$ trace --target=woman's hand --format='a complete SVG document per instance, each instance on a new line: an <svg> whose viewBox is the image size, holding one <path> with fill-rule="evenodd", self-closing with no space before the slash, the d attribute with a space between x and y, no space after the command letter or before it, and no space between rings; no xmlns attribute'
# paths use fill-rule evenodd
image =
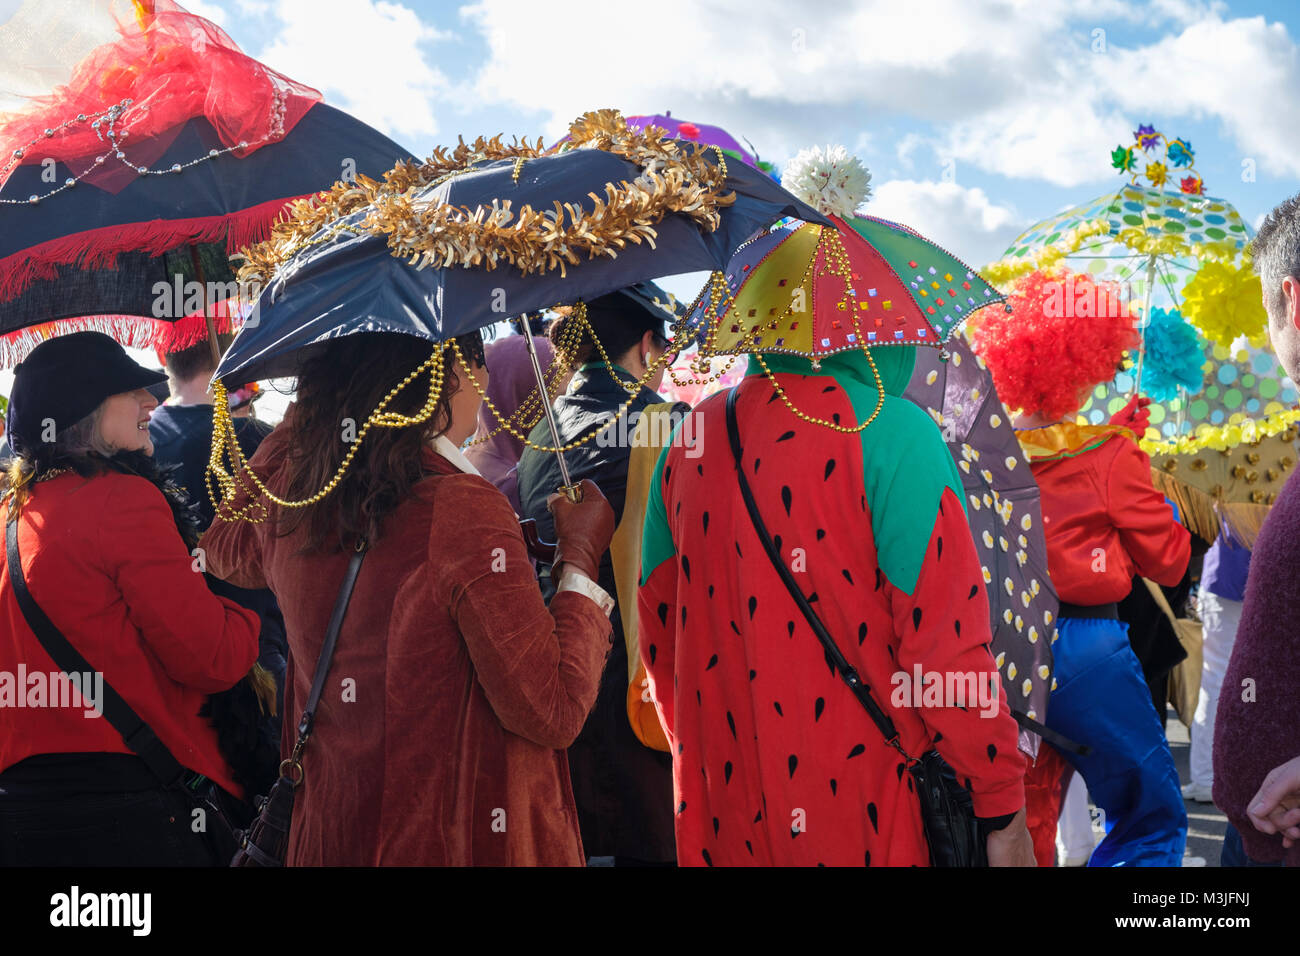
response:
<svg viewBox="0 0 1300 956"><path fill-rule="evenodd" d="M1300 756L1275 768L1267 775L1255 797L1251 800L1247 813L1251 821L1258 830L1265 833L1282 835L1284 847L1288 848L1300 841Z"/></svg>
<svg viewBox="0 0 1300 956"><path fill-rule="evenodd" d="M1026 825L1026 813L1023 807L1005 828L990 833L987 838L987 853L990 867L1033 867L1037 865L1033 850L1033 842Z"/></svg>
<svg viewBox="0 0 1300 956"><path fill-rule="evenodd" d="M593 581L597 580L601 556L607 550L615 528L614 515L611 507L597 486L590 479L584 479L580 484L583 499L575 504L559 491L548 498L547 507L553 516L557 539L557 548L553 567L558 569L563 564L569 565Z"/></svg>

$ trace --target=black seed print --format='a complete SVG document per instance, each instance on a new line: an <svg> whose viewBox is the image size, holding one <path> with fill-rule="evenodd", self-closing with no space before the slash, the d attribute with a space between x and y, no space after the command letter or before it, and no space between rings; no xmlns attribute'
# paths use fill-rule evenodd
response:
<svg viewBox="0 0 1300 956"><path fill-rule="evenodd" d="M755 458L753 471L756 476L761 460L760 458Z"/></svg>
<svg viewBox="0 0 1300 956"><path fill-rule="evenodd" d="M824 474L824 480L828 480L831 474L834 470L836 466L836 462L833 458L826 462Z"/></svg>
<svg viewBox="0 0 1300 956"><path fill-rule="evenodd" d="M724 765L724 783L729 783L733 772L733 765L731 761L727 761Z"/></svg>
<svg viewBox="0 0 1300 956"><path fill-rule="evenodd" d="M792 430L784 433L775 441L780 442L791 439L795 436L796 432Z"/></svg>
<svg viewBox="0 0 1300 956"><path fill-rule="evenodd" d="M829 385L823 389L823 394L835 391L835 386Z"/></svg>
<svg viewBox="0 0 1300 956"><path fill-rule="evenodd" d="M716 665L718 661L718 655L714 653L711 657L705 669L706 671L710 669Z"/></svg>
<svg viewBox="0 0 1300 956"><path fill-rule="evenodd" d="M702 477L703 472L702 465L703 464L697 464L697 471L698 475Z"/></svg>
<svg viewBox="0 0 1300 956"><path fill-rule="evenodd" d="M875 832L878 833L878 813L876 805L872 802L868 804L867 812L872 825Z"/></svg>
<svg viewBox="0 0 1300 956"><path fill-rule="evenodd" d="M960 620L954 620L954 628L957 636L960 637L961 633L961 624Z"/></svg>
<svg viewBox="0 0 1300 956"><path fill-rule="evenodd" d="M667 603L660 603L657 609L657 612L662 626L666 626L666 620L669 607Z"/></svg>
<svg viewBox="0 0 1300 956"><path fill-rule="evenodd" d="M773 538L777 552L780 553L781 551L781 546L782 540L781 536L777 535Z"/></svg>
<svg viewBox="0 0 1300 956"><path fill-rule="evenodd" d="M912 616L915 629L919 630L922 614L921 608L917 607L913 609Z"/></svg>
<svg viewBox="0 0 1300 956"><path fill-rule="evenodd" d="M752 681L756 676L756 671L752 669L749 672L749 679Z"/></svg>
<svg viewBox="0 0 1300 956"><path fill-rule="evenodd" d="M870 851L864 851L864 865L870 868L871 862L871 856Z"/></svg>
<svg viewBox="0 0 1300 956"><path fill-rule="evenodd" d="M894 648L890 645L886 645L886 648L891 660L895 659L895 653Z"/></svg>
<svg viewBox="0 0 1300 956"><path fill-rule="evenodd" d="M697 699L697 705L702 706L701 692L698 688L696 693Z"/></svg>
<svg viewBox="0 0 1300 956"><path fill-rule="evenodd" d="M708 526L710 516L708 511L704 511L702 515L703 534L707 535Z"/></svg>
<svg viewBox="0 0 1300 956"><path fill-rule="evenodd" d="M813 593L809 595L807 599L810 604L814 603L818 600L818 596L817 592L813 592Z"/></svg>
<svg viewBox="0 0 1300 956"><path fill-rule="evenodd" d="M648 654L652 667L655 663L657 652L657 646L651 643L648 647Z"/></svg>
<svg viewBox="0 0 1300 956"><path fill-rule="evenodd" d="M819 541L825 537L826 533L824 529L819 528L816 532L816 539Z"/></svg>
<svg viewBox="0 0 1300 956"><path fill-rule="evenodd" d="M793 620L787 621L787 627L788 635L791 639L793 637L794 629L794 624Z"/></svg>
<svg viewBox="0 0 1300 956"><path fill-rule="evenodd" d="M909 776L906 780L907 785L909 792L914 792L914 787L912 778Z"/></svg>
<svg viewBox="0 0 1300 956"><path fill-rule="evenodd" d="M756 597L751 595L748 599L748 609L749 619L752 621L756 611L757 603Z"/></svg>
<svg viewBox="0 0 1300 956"><path fill-rule="evenodd" d="M712 598L714 594L714 585L710 584L708 587L708 598Z"/></svg>
<svg viewBox="0 0 1300 956"><path fill-rule="evenodd" d="M997 749L995 745L989 744L987 747L987 751L988 757L991 763L995 760L997 753Z"/></svg>
<svg viewBox="0 0 1300 956"><path fill-rule="evenodd" d="M774 390L770 395L767 401L769 404L774 401L779 397L779 393Z"/></svg>
<svg viewBox="0 0 1300 956"><path fill-rule="evenodd" d="M678 813L683 813L686 808L686 802L682 801L679 805L678 809Z"/></svg>
<svg viewBox="0 0 1300 956"><path fill-rule="evenodd" d="M854 583L850 572L848 569L842 569L842 574L851 585Z"/></svg>
<svg viewBox="0 0 1300 956"><path fill-rule="evenodd" d="M685 577L688 582L690 581L690 565L688 557L685 555L681 556L682 569Z"/></svg>
<svg viewBox="0 0 1300 956"><path fill-rule="evenodd" d="M680 743L678 745L678 753L680 754L684 752L684 744Z"/></svg>
<svg viewBox="0 0 1300 956"><path fill-rule="evenodd" d="M944 504L942 499L941 499L938 506L939 510L939 515L942 516L944 515Z"/></svg>
<svg viewBox="0 0 1300 956"><path fill-rule="evenodd" d="M943 541L942 537L937 537L937 546L936 561L941 560L943 547Z"/></svg>
<svg viewBox="0 0 1300 956"><path fill-rule="evenodd" d="M781 490L781 496L782 502L788 517L790 514L792 499L792 493L789 486L783 486Z"/></svg>
<svg viewBox="0 0 1300 956"><path fill-rule="evenodd" d="M732 713L728 710L726 713L726 718L733 740L737 739L735 724Z"/></svg>
<svg viewBox="0 0 1300 956"><path fill-rule="evenodd" d="M738 628L733 619L729 623L733 631L739 636L741 633Z"/></svg>
<svg viewBox="0 0 1300 956"><path fill-rule="evenodd" d="M865 499L865 494L860 497L860 508L865 514L866 510Z"/></svg>
<svg viewBox="0 0 1300 956"><path fill-rule="evenodd" d="M670 479L672 468L671 466L666 465L664 471L663 482L666 487Z"/></svg>
<svg viewBox="0 0 1300 956"><path fill-rule="evenodd" d="M860 647L862 645L866 638L868 630L866 622L861 622L858 631L858 642Z"/></svg>
<svg viewBox="0 0 1300 956"><path fill-rule="evenodd" d="M933 738L933 743L937 744L943 739L943 735L939 732L936 731Z"/></svg>
<svg viewBox="0 0 1300 956"><path fill-rule="evenodd" d="M877 568L875 571L875 590L878 591L882 588L883 576L881 569Z"/></svg>
<svg viewBox="0 0 1300 956"><path fill-rule="evenodd" d="M762 811L760 810L756 815L753 821L755 823L761 822L762 818Z"/></svg>
<svg viewBox="0 0 1300 956"><path fill-rule="evenodd" d="M716 838L719 831L720 822L718 817L713 817L712 822L713 830Z"/></svg>
<svg viewBox="0 0 1300 956"><path fill-rule="evenodd" d="M833 422L838 425L840 422L840 413L833 413L832 418Z"/></svg>
<svg viewBox="0 0 1300 956"><path fill-rule="evenodd" d="M905 771L906 767L905 763L899 762L896 766L896 772L898 780L901 782L903 775Z"/></svg>
<svg viewBox="0 0 1300 956"><path fill-rule="evenodd" d="M846 759L850 759L859 755L865 752L865 746L862 744L857 744L851 750Z"/></svg>
<svg viewBox="0 0 1300 956"><path fill-rule="evenodd" d="M748 840L746 840L745 843L746 848L752 857L753 855L753 850L751 842Z"/></svg>
<svg viewBox="0 0 1300 956"><path fill-rule="evenodd" d="M707 772L705 767L701 766L701 772L707 781L708 777Z"/></svg>
<svg viewBox="0 0 1300 956"><path fill-rule="evenodd" d="M837 782L835 778L831 778L829 782L831 791L833 796L837 794Z"/></svg>
<svg viewBox="0 0 1300 956"><path fill-rule="evenodd" d="M774 700L773 704L774 708L779 716L783 716L783 712L779 702Z"/></svg>
<svg viewBox="0 0 1300 956"><path fill-rule="evenodd" d="M824 710L825 702L824 698L818 697L815 702L814 707L814 718L815 722L819 720Z"/></svg>
<svg viewBox="0 0 1300 956"><path fill-rule="evenodd" d="M681 613L681 625L683 629L685 628L687 613L687 605L682 605L680 609Z"/></svg>
<svg viewBox="0 0 1300 956"><path fill-rule="evenodd" d="M676 503L675 511L675 515L680 515L681 505L680 501Z"/></svg>
<svg viewBox="0 0 1300 956"><path fill-rule="evenodd" d="M801 831L797 827L793 825L791 827L791 833L792 839L797 838Z"/></svg>
<svg viewBox="0 0 1300 956"><path fill-rule="evenodd" d="M707 849L702 849L701 851L703 859L708 866L712 867L712 863L710 855Z"/></svg>
<svg viewBox="0 0 1300 956"><path fill-rule="evenodd" d="M738 557L743 557L738 541L733 542L738 555Z"/></svg>
<svg viewBox="0 0 1300 956"><path fill-rule="evenodd" d="M788 757L788 769L791 780L798 765L798 759L796 755L792 754Z"/></svg>
<svg viewBox="0 0 1300 956"><path fill-rule="evenodd" d="M979 590L978 586L973 585L968 596L968 600L972 599L978 594Z"/></svg>

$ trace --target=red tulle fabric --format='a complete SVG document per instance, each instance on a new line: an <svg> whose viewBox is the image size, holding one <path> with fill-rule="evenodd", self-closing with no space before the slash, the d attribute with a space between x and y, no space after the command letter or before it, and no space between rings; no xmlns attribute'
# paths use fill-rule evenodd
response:
<svg viewBox="0 0 1300 956"><path fill-rule="evenodd" d="M248 143L234 154L243 158L264 143L281 139L322 96L318 91L290 79L244 54L227 34L210 21L189 13L171 0L139 0L133 3L109 3L119 38L97 47L75 67L70 81L46 96L34 97L22 112L0 115L0 187L15 167L14 150L25 151L20 163L39 163L48 157L66 163L79 175L87 162L92 171L83 180L114 192L138 174L112 159L95 168L92 160L112 149L102 117L99 130L92 127L94 116L128 99L133 100L114 125L118 144L131 162L146 166L166 150L181 124L199 116L207 119L227 147Z"/></svg>
<svg viewBox="0 0 1300 956"><path fill-rule="evenodd" d="M1064 271L1050 274L1036 272L1019 282L1006 301L1012 310L986 309L973 336L974 349L990 367L998 393L1008 409L1040 413L1054 421L1078 409L1090 388L1115 376L1125 351L1137 347L1139 340L1136 321L1121 287L1114 283L1094 283L1088 276Z"/></svg>

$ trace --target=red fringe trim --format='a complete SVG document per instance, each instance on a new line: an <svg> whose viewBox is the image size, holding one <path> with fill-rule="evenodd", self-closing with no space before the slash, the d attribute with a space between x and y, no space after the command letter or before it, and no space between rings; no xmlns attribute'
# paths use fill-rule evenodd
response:
<svg viewBox="0 0 1300 956"><path fill-rule="evenodd" d="M97 331L107 334L124 346L143 349L153 346L161 325L171 324L150 318L121 315L101 315L58 320L23 329L0 336L0 368L12 368L21 362L42 342L58 336L83 331Z"/></svg>
<svg viewBox="0 0 1300 956"><path fill-rule="evenodd" d="M271 227L289 203L301 196L269 201L225 216L174 220L156 220L97 228L47 241L0 259L0 303L14 299L36 281L57 278L57 265L67 264L87 268L112 268L119 253L135 251L157 256L183 245L225 240L228 254L270 237Z"/></svg>

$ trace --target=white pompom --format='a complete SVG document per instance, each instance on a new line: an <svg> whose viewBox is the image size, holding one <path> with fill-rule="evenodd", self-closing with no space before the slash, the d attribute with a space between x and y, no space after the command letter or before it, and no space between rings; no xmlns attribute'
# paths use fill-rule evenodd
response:
<svg viewBox="0 0 1300 956"><path fill-rule="evenodd" d="M845 146L828 146L824 148L812 147L802 150L786 164L782 178L782 185L791 193L826 215L833 215L846 219L854 216L858 206L869 197L871 174L860 160L849 153Z"/></svg>

